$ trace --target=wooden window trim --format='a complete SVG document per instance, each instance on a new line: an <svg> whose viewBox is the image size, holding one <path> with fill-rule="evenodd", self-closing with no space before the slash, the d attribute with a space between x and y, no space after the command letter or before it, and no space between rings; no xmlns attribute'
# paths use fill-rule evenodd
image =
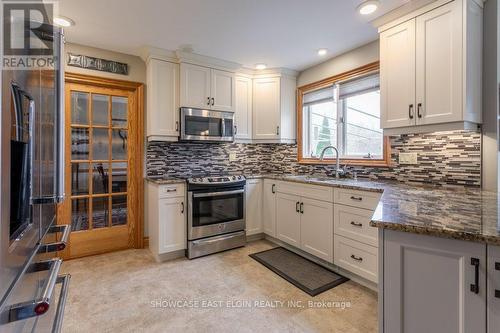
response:
<svg viewBox="0 0 500 333"><path fill-rule="evenodd" d="M311 91L320 89L331 85L337 82L354 78L371 73L380 69L379 60L352 70L312 83L302 86L297 89L297 160L299 164L335 164L335 159L330 158L326 158L322 161L317 158L308 158L304 157L302 152L303 132L303 112L302 103L304 94ZM340 163L349 165L360 166L389 167L391 166L391 147L389 137L385 136L383 144L383 159L340 159Z"/></svg>

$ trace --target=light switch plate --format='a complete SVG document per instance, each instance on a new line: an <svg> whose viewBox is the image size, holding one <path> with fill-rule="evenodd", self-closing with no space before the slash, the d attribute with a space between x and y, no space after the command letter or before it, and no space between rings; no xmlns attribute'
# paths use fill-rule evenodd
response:
<svg viewBox="0 0 500 333"><path fill-rule="evenodd" d="M237 157L236 158L236 153L229 153L229 161L231 162L236 161Z"/></svg>
<svg viewBox="0 0 500 333"><path fill-rule="evenodd" d="M399 164L411 164L409 165L417 164L417 157L418 157L417 153L399 153Z"/></svg>

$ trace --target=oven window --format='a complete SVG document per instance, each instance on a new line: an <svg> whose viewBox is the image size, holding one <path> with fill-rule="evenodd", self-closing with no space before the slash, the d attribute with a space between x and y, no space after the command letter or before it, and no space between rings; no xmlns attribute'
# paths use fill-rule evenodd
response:
<svg viewBox="0 0 500 333"><path fill-rule="evenodd" d="M217 118L213 118L196 116L185 116L185 134L195 136L221 136L222 131L221 124L221 119Z"/></svg>
<svg viewBox="0 0 500 333"><path fill-rule="evenodd" d="M200 198L193 197L193 227L208 225L243 219L243 209L244 205L243 200L243 193L237 194L206 197L198 197Z"/></svg>

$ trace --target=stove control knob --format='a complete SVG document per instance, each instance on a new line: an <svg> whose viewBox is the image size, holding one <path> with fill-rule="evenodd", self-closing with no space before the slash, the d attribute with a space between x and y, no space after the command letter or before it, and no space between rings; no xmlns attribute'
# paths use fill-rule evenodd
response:
<svg viewBox="0 0 500 333"><path fill-rule="evenodd" d="M236 178L236 176L232 176L232 180L235 180Z"/></svg>
<svg viewBox="0 0 500 333"><path fill-rule="evenodd" d="M238 176L238 179L241 180L242 178L242 176Z"/></svg>
<svg viewBox="0 0 500 333"><path fill-rule="evenodd" d="M208 182L212 182L215 180L212 178L208 178Z"/></svg>

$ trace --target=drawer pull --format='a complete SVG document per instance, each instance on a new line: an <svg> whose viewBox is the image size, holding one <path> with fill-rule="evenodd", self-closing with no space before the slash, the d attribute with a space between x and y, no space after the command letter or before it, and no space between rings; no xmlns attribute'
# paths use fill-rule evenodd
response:
<svg viewBox="0 0 500 333"><path fill-rule="evenodd" d="M361 223L359 223L352 221L351 220L350 224L357 227L361 227L364 225Z"/></svg>
<svg viewBox="0 0 500 333"><path fill-rule="evenodd" d="M167 193L176 192L177 192L177 191L176 187L175 189L167 189Z"/></svg>
<svg viewBox="0 0 500 333"><path fill-rule="evenodd" d="M355 260L360 262L364 260L363 259L362 257L355 256L353 253L350 257Z"/></svg>
<svg viewBox="0 0 500 333"><path fill-rule="evenodd" d="M350 199L353 200L357 201L361 201L364 199L361 197L351 196Z"/></svg>

